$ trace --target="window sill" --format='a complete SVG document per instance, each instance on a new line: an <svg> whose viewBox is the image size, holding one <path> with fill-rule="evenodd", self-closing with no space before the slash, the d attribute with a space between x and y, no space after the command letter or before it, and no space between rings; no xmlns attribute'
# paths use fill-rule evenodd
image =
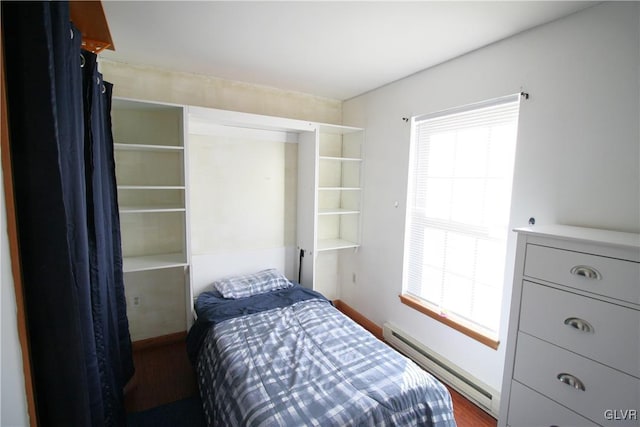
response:
<svg viewBox="0 0 640 427"><path fill-rule="evenodd" d="M497 350L500 343L499 341L487 335L468 325L451 318L443 315L436 311L435 311L420 300L407 294L404 294L399 296L401 302L406 305L442 323L456 330L481 343L495 350Z"/></svg>

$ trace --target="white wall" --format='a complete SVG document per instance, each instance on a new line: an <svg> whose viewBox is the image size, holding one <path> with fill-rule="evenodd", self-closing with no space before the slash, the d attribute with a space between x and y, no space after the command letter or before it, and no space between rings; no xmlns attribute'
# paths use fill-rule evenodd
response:
<svg viewBox="0 0 640 427"><path fill-rule="evenodd" d="M18 337L15 294L9 250L9 243L7 229L4 188L1 173L0 176L0 308L0 391L0 426L7 427L28 426L28 419L21 350Z"/></svg>
<svg viewBox="0 0 640 427"><path fill-rule="evenodd" d="M495 351L401 304L403 244L410 126L400 119L526 90L531 96L521 107L513 191L512 226L524 226L532 215L539 223L560 223L635 232L640 232L640 83L640 3L602 3L565 18L520 34L401 80L343 103L344 124L366 127L362 245L356 258L357 284L343 283L341 298L376 323L391 321L497 390L501 387L506 331L507 303L503 309L499 350ZM505 300L509 301L512 270L508 272Z"/></svg>
<svg viewBox="0 0 640 427"><path fill-rule="evenodd" d="M114 84L114 96L121 97L205 107L227 110L328 123L340 124L341 116L341 101L297 92L281 90L276 88L188 73L163 70L157 68L121 63L100 59L99 66L105 80Z"/></svg>
<svg viewBox="0 0 640 427"><path fill-rule="evenodd" d="M193 254L202 254L295 245L295 214L295 175L297 168L297 145L284 142L256 140L244 138L189 135L190 164L189 179L191 195L191 244Z"/></svg>
<svg viewBox="0 0 640 427"><path fill-rule="evenodd" d="M277 268L291 279L295 278L297 150L298 145L278 138L258 138L254 134L260 135L260 131L252 130L252 136L189 135L189 170L191 238L193 291L196 295L215 280L229 275L250 273L266 268Z"/></svg>

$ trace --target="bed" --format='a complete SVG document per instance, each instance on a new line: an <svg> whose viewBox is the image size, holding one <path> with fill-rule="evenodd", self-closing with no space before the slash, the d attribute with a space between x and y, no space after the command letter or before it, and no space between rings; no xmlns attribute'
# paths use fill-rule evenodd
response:
<svg viewBox="0 0 640 427"><path fill-rule="evenodd" d="M318 293L288 281L255 287L255 276L265 276L260 272L246 280L246 275L229 286L240 293L225 292L224 285L202 293L195 304L197 319L188 334L187 345L189 354L196 367L199 387L208 426L402 426L413 425L436 426L455 426L450 395L442 384L411 361L386 345L336 309L328 300Z"/></svg>

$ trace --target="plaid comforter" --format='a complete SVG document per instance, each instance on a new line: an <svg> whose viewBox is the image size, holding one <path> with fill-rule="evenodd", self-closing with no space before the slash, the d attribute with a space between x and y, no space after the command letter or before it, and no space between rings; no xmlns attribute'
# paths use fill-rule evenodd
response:
<svg viewBox="0 0 640 427"><path fill-rule="evenodd" d="M450 395L443 385L412 362L375 338L324 300L310 299L288 306L230 319L212 326L202 344L197 363L200 390L209 426L404 426L413 425L436 426L455 426Z"/></svg>

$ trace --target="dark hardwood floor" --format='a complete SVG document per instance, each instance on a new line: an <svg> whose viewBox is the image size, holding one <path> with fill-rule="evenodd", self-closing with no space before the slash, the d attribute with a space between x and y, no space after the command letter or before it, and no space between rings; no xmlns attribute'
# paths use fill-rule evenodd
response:
<svg viewBox="0 0 640 427"><path fill-rule="evenodd" d="M197 395L196 374L187 356L186 345L186 332L182 332L141 341L133 342L133 354L135 369L134 377L125 389L125 409L130 413L143 411L188 398Z"/></svg>
<svg viewBox="0 0 640 427"><path fill-rule="evenodd" d="M497 423L496 419L495 419L457 392L448 386L452 398L454 410L454 416L458 427L496 427Z"/></svg>

